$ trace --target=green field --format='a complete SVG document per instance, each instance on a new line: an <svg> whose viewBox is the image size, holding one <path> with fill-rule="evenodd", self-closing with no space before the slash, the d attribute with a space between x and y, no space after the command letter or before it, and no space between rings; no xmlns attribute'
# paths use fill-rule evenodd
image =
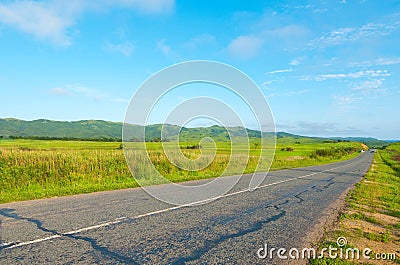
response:
<svg viewBox="0 0 400 265"><path fill-rule="evenodd" d="M394 254L397 258L385 261L379 260L362 260L368 264L400 264L400 165L400 143L395 143L382 150L378 150L374 156L374 160L370 169L361 182L357 184L355 189L347 195L347 200L348 206L340 216L337 225L326 232L325 238L320 247L337 246L335 242L337 237L342 236L346 237L350 247L356 247L361 250L367 247L372 249L372 259L377 253L389 256ZM359 264L359 261L324 258L312 260L310 264Z"/></svg>
<svg viewBox="0 0 400 265"><path fill-rule="evenodd" d="M130 172L126 163L121 143L116 142L41 140L16 140L2 139L0 143L0 203L49 197L93 192L98 191L137 187L137 183ZM258 156L260 152L269 153L273 152L272 148L261 150L259 146L260 138L252 138L250 142L250 148L249 161L241 158L247 158L247 152L240 153L230 158L231 146L229 142L216 142L217 152L210 166L198 171L183 170L170 163L162 150L162 142L146 143L149 156L159 172L165 175L168 180L175 182L208 178L219 176L225 169L230 159L234 161L233 165L225 175L240 173L239 166L245 166L245 173L268 170L271 161L265 159L258 165ZM299 167L326 163L353 158L362 150L361 143L351 142L326 143L322 139L285 137L277 139L277 146L271 169L275 170L285 168ZM145 159L139 143L132 143L133 147L139 149L133 151L134 157L133 165L135 177L147 177L148 168L144 166L142 159ZM190 149L199 142L180 142L182 153L189 159L198 159L202 151L206 159L212 148ZM172 147L173 143L165 143L166 149ZM148 179L147 184L157 184Z"/></svg>

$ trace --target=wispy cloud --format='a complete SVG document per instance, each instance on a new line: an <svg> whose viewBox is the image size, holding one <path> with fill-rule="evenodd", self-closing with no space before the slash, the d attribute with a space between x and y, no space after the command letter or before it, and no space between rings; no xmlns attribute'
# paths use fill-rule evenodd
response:
<svg viewBox="0 0 400 265"><path fill-rule="evenodd" d="M361 100L365 100L367 98L372 95L375 96L382 92L386 91L383 87L382 89L384 79L372 79L368 80L364 80L360 82L352 84L351 92L348 92L348 95L337 95L333 96L334 102L342 108L343 107L353 106L353 102L354 103Z"/></svg>
<svg viewBox="0 0 400 265"><path fill-rule="evenodd" d="M348 105L362 99L360 97L350 96L335 96L333 97L336 103L340 105Z"/></svg>
<svg viewBox="0 0 400 265"><path fill-rule="evenodd" d="M259 35L262 38L266 45L277 48L279 50L285 50L283 51L291 50L295 50L302 49L307 42L309 37L310 31L308 28L302 25L292 24L280 26L273 28L270 27L270 25L266 25L267 30L262 31Z"/></svg>
<svg viewBox="0 0 400 265"><path fill-rule="evenodd" d="M362 131L358 129L350 126L341 126L336 123L330 122L319 122L303 121L299 121L298 123L297 121L298 128L299 130L309 134L318 134L325 135L323 134L330 135L355 133L359 133Z"/></svg>
<svg viewBox="0 0 400 265"><path fill-rule="evenodd" d="M300 57L292 59L289 63L289 65L293 66L297 66L301 64L304 59L304 57Z"/></svg>
<svg viewBox="0 0 400 265"><path fill-rule="evenodd" d="M323 74L312 76L305 76L318 81L322 81L330 79L349 79L368 78L387 77L392 75L386 70L363 70L361 71L345 73L337 73Z"/></svg>
<svg viewBox="0 0 400 265"><path fill-rule="evenodd" d="M299 129L309 131L316 132L316 131L320 133L323 132L332 131L336 126L336 124L331 122L321 122L303 121L299 121L298 120L297 125Z"/></svg>
<svg viewBox="0 0 400 265"><path fill-rule="evenodd" d="M175 0L103 0L99 2L103 2L111 6L116 6L132 8L137 10L140 12L147 14L156 15L165 13L169 13L173 11L175 7Z"/></svg>
<svg viewBox="0 0 400 265"><path fill-rule="evenodd" d="M329 136L337 136L343 134L347 135L348 134L359 134L364 132L359 129L349 126L344 126L334 122L307 121L295 121L293 122L277 122L277 129L281 131L287 131L300 134L307 135L316 136L320 135Z"/></svg>
<svg viewBox="0 0 400 265"><path fill-rule="evenodd" d="M115 52L119 53L125 56L129 56L134 52L135 48L133 41L127 41L117 44L113 44L108 42L105 46L108 51Z"/></svg>
<svg viewBox="0 0 400 265"><path fill-rule="evenodd" d="M333 80L350 79L348 80L357 79L363 79L361 78L370 79L383 79L387 77L391 76L388 70L360 70L360 71L344 73L330 73L310 75L296 75L282 76L276 77L276 81L292 80L311 81L320 81Z"/></svg>
<svg viewBox="0 0 400 265"><path fill-rule="evenodd" d="M53 88L48 91L53 94L64 95L73 95L70 93L71 92L63 88L55 87L57 88Z"/></svg>
<svg viewBox="0 0 400 265"><path fill-rule="evenodd" d="M240 36L231 41L231 42L228 47L228 52L233 56L237 58L244 59L248 59L253 58L258 55L261 51L261 46L262 48L263 41L261 38L254 36Z"/></svg>
<svg viewBox="0 0 400 265"><path fill-rule="evenodd" d="M291 25L287 25L264 31L263 34L266 37L277 37L282 39L293 40L293 38L300 38L304 37L308 35L309 31L306 27L294 24L289 24Z"/></svg>
<svg viewBox="0 0 400 265"><path fill-rule="evenodd" d="M314 13L321 14L326 12L330 10L326 8L317 8L319 9L314 9L312 12Z"/></svg>
<svg viewBox="0 0 400 265"><path fill-rule="evenodd" d="M170 46L166 44L166 39L162 39L157 42L157 48L166 56L170 56L172 50Z"/></svg>
<svg viewBox="0 0 400 265"><path fill-rule="evenodd" d="M276 70L268 72L265 74L270 75L282 73L292 72L294 70L292 69L279 69L281 70Z"/></svg>
<svg viewBox="0 0 400 265"><path fill-rule="evenodd" d="M274 93L266 95L267 98L278 97L286 97L298 95L305 94L311 91L308 89L302 89L304 90L291 91L279 93Z"/></svg>
<svg viewBox="0 0 400 265"><path fill-rule="evenodd" d="M400 58L398 57L396 58L380 58L372 60L368 60L364 61L350 63L349 66L354 67L363 67L378 66L382 66L391 65L400 64Z"/></svg>
<svg viewBox="0 0 400 265"><path fill-rule="evenodd" d="M68 96L83 97L89 99L98 101L102 100L106 100L114 102L118 102L125 103L129 102L129 100L124 98L113 97L103 92L86 86L81 84L74 84L72 85L68 85L64 87L57 87L53 88L48 91L49 93L56 94L60 96Z"/></svg>
<svg viewBox="0 0 400 265"><path fill-rule="evenodd" d="M111 101L115 102L126 103L130 102L130 100L125 98L111 98Z"/></svg>
<svg viewBox="0 0 400 265"><path fill-rule="evenodd" d="M80 0L63 1L47 0L43 1L23 0L7 1L0 3L0 23L34 36L38 39L51 42L56 45L65 46L70 46L72 42L71 28L75 25L80 16L85 12L89 10L104 10L117 7L122 7L134 9L140 12L148 14L154 14L167 13L174 9L175 4L174 0L102 0L98 1Z"/></svg>
<svg viewBox="0 0 400 265"><path fill-rule="evenodd" d="M194 37L184 44L184 46L190 49L196 49L200 47L201 46L212 44L216 42L216 37L210 34L202 34L195 37Z"/></svg>
<svg viewBox="0 0 400 265"><path fill-rule="evenodd" d="M308 48L314 49L317 48L324 48L330 46L339 45L343 44L347 42L356 41L362 39L371 38L375 37L388 35L400 27L400 20L395 20L387 23L369 23L359 27L351 27L341 28L334 30L319 37L313 40L308 43Z"/></svg>
<svg viewBox="0 0 400 265"><path fill-rule="evenodd" d="M275 89L276 88L270 87L270 83L271 84L274 82L272 81L266 81L262 83L260 87L261 87L262 90L269 91L274 91Z"/></svg>
<svg viewBox="0 0 400 265"><path fill-rule="evenodd" d="M183 60L180 54L173 49L172 48L167 42L167 39L162 39L157 42L157 46L156 48L164 54L164 56L170 59L177 61L181 61Z"/></svg>
<svg viewBox="0 0 400 265"><path fill-rule="evenodd" d="M362 92L360 93L367 94L377 92L383 92L386 90L382 88L383 80L381 79L375 79L373 80L367 80L360 83L356 85L352 88L352 90Z"/></svg>
<svg viewBox="0 0 400 265"><path fill-rule="evenodd" d="M74 94L77 95L81 95L88 98L92 99L99 100L107 98L107 95L104 93L95 89L87 87L83 85L79 84L74 84L76 85L70 85L66 86L66 90L70 91Z"/></svg>

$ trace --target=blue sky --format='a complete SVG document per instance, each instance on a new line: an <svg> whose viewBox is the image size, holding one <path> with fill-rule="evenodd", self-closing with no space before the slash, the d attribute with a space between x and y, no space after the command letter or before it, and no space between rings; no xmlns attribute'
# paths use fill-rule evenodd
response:
<svg viewBox="0 0 400 265"><path fill-rule="evenodd" d="M399 72L400 68L400 1L339 0L321 1L245 1L220 0L206 1L140 0L102 0L96 1L80 0L62 1L50 0L46 1L0 1L0 118L11 117L30 120L41 118L60 120L98 119L123 121L127 105L136 88L149 76L169 65L189 60L214 60L232 65L250 76L261 88L271 107L278 130L306 135L325 136L370 136L382 139L398 139L400 130L399 118L400 106Z"/></svg>

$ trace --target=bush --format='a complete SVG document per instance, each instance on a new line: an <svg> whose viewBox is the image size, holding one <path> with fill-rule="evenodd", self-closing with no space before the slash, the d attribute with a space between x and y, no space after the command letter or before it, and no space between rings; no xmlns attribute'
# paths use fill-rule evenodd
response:
<svg viewBox="0 0 400 265"><path fill-rule="evenodd" d="M186 149L201 149L201 146L199 145L194 145L190 146L186 146Z"/></svg>
<svg viewBox="0 0 400 265"><path fill-rule="evenodd" d="M291 147L287 147L285 148L281 148L281 151L287 151L291 152L295 150Z"/></svg>
<svg viewBox="0 0 400 265"><path fill-rule="evenodd" d="M340 147L336 148L332 148L318 149L314 151L310 154L310 158L327 157L332 157L339 158L345 155L351 154L358 151L358 149L354 147Z"/></svg>

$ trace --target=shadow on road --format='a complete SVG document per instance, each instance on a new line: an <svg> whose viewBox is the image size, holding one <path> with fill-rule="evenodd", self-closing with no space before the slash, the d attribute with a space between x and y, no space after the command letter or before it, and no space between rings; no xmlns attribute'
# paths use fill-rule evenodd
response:
<svg viewBox="0 0 400 265"><path fill-rule="evenodd" d="M0 216L2 216L18 220L24 220L28 222L32 223L40 230L47 233L51 233L54 235L58 235L75 240L82 240L87 242L91 245L93 249L99 252L103 255L113 259L120 262L132 264L139 264L128 257L122 255L116 252L114 252L105 247L98 244L95 239L89 237L85 237L76 235L69 235L61 233L55 230L49 229L44 227L42 221L34 218L21 216L15 212L15 209L6 208L4 209L0 209ZM0 233L0 250L8 248L21 242L6 243L2 238ZM0 218L0 232L2 228L1 226L2 222Z"/></svg>

